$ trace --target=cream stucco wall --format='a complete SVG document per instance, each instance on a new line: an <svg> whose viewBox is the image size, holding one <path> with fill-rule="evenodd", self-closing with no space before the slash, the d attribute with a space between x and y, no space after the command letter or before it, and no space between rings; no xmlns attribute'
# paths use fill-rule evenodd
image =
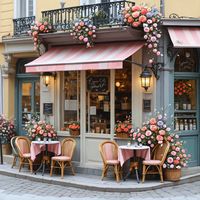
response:
<svg viewBox="0 0 200 200"><path fill-rule="evenodd" d="M13 29L13 25L12 21L13 17L13 0L0 0L0 43L2 40L2 36L5 36L11 34Z"/></svg>
<svg viewBox="0 0 200 200"><path fill-rule="evenodd" d="M57 9L61 8L60 4L60 0L48 0L44 1L38 0L36 2L36 16L37 20L40 20L42 17L41 12L43 11ZM65 7L69 7L78 6L80 5L80 1L78 0L65 0L66 4L65 2Z"/></svg>

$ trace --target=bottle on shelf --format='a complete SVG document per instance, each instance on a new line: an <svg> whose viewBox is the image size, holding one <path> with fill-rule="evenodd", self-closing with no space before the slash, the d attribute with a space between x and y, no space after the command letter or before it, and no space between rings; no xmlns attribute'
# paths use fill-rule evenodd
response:
<svg viewBox="0 0 200 200"><path fill-rule="evenodd" d="M193 130L193 123L192 119L189 119L189 130Z"/></svg>
<svg viewBox="0 0 200 200"><path fill-rule="evenodd" d="M196 119L193 119L193 130L196 130Z"/></svg>
<svg viewBox="0 0 200 200"><path fill-rule="evenodd" d="M184 130L189 130L187 119L184 119Z"/></svg>
<svg viewBox="0 0 200 200"><path fill-rule="evenodd" d="M180 131L184 130L184 124L182 119L180 119L179 129Z"/></svg>
<svg viewBox="0 0 200 200"><path fill-rule="evenodd" d="M175 131L179 131L179 121L176 117L175 122Z"/></svg>

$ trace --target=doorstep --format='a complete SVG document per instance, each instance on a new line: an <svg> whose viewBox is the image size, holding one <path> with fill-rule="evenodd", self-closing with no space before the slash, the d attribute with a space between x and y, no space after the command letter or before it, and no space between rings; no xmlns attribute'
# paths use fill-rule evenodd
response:
<svg viewBox="0 0 200 200"><path fill-rule="evenodd" d="M76 173L75 177L74 175L69 174L67 170L63 179L62 180L59 175L52 174L54 175L50 178L48 171L42 177L41 173L34 174L30 174L30 172L27 168L23 168L19 173L17 168L11 168L11 164L6 164L0 165L0 174L14 177L23 179L27 179L31 181L40 182L57 185L71 187L95 191L116 192L135 192L152 190L167 187L183 184L200 180L200 167L196 167L193 174L187 175L183 175L180 181L176 182L166 182L162 183L158 180L148 180L143 183L137 183L135 179L130 178L125 181L120 181L118 184L113 177L107 177L101 182L101 176L85 174ZM187 168L188 172L184 174L188 174L191 168Z"/></svg>

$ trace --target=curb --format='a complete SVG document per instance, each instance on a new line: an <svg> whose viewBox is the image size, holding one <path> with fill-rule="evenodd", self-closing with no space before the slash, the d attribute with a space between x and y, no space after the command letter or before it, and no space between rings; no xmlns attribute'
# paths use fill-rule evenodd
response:
<svg viewBox="0 0 200 200"><path fill-rule="evenodd" d="M192 175L186 176L187 177L182 177L180 181L174 182L166 182L162 183L159 185L146 187L146 186L138 188L121 188L111 187L109 188L108 186L102 187L94 185L89 185L78 183L73 183L60 180L54 180L50 178L43 178L35 176L22 174L18 173L9 172L1 169L0 172L1 176L2 175L23 179L24 179L36 182L40 182L44 183L51 184L68 187L72 187L81 189L94 191L109 192L118 192L122 193L135 192L139 192L152 190L159 189L167 187L171 187L179 185L193 182L198 181L200 181L200 173Z"/></svg>

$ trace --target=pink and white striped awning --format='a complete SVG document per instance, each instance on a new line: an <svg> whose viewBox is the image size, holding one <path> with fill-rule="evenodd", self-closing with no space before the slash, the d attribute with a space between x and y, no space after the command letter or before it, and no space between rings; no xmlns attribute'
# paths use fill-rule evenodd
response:
<svg viewBox="0 0 200 200"><path fill-rule="evenodd" d="M200 28L192 27L170 27L169 29L168 27L169 34L171 39L174 46L174 47L181 48L200 48Z"/></svg>
<svg viewBox="0 0 200 200"><path fill-rule="evenodd" d="M125 42L123 43L117 43L97 44L92 48L87 48L83 45L66 46L54 47L38 58L31 62L25 65L26 67L26 72L43 72L62 71L81 70L116 69L123 68L123 60L124 60L139 50L145 44L142 42Z"/></svg>

